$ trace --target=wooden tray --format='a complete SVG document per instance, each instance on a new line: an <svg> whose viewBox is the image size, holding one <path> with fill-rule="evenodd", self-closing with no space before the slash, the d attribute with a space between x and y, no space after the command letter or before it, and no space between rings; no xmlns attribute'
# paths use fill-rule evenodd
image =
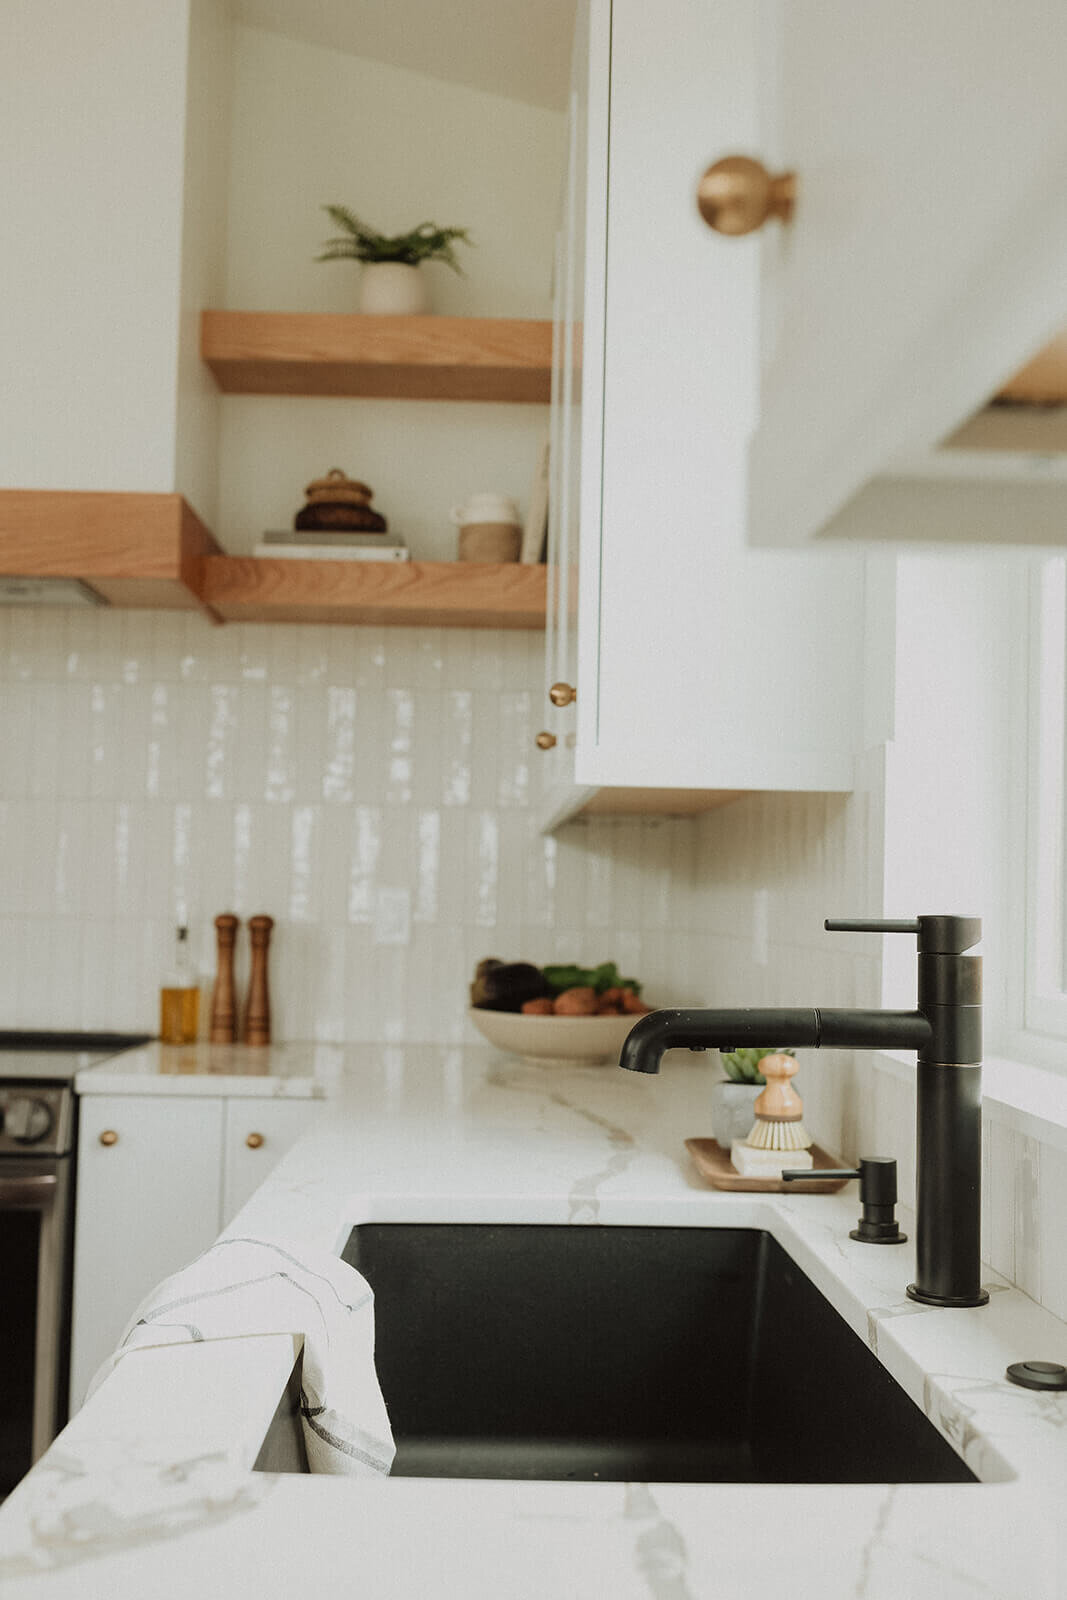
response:
<svg viewBox="0 0 1067 1600"><path fill-rule="evenodd" d="M849 1179L820 1179L786 1183L781 1180L763 1177L744 1177L734 1168L729 1153L712 1138L689 1138L684 1141L701 1175L714 1187L721 1190L753 1192L794 1193L833 1193L843 1188ZM815 1168L833 1168L843 1165L820 1147L814 1144L809 1148Z"/></svg>

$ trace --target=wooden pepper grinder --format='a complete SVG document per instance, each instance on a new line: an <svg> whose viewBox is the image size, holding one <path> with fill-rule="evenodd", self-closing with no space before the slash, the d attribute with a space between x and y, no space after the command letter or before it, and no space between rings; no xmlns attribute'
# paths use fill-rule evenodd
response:
<svg viewBox="0 0 1067 1600"><path fill-rule="evenodd" d="M209 1037L210 1043L232 1043L238 1039L238 1020L234 973L234 950L239 920L234 914L224 913L214 919L217 941L216 977L213 990Z"/></svg>
<svg viewBox="0 0 1067 1600"><path fill-rule="evenodd" d="M253 915L249 920L251 951L251 970L243 1041L250 1046L265 1046L271 1043L270 1007L267 962L273 920L269 915Z"/></svg>

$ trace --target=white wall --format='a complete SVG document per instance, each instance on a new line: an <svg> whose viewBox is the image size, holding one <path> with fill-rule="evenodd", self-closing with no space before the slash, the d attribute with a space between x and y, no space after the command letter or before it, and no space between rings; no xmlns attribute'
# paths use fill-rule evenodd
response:
<svg viewBox="0 0 1067 1600"><path fill-rule="evenodd" d="M0 486L162 491L173 487L184 106L188 19L188 0L146 7L140 0L112 0L105 6L62 0L43 6L32 0L8 0L0 10L0 202L4 236L0 329L4 407L0 438Z"/></svg>
<svg viewBox="0 0 1067 1600"><path fill-rule="evenodd" d="M233 64L233 42L228 7L219 0L191 0L184 138L184 182L181 245L180 308L178 335L177 407L173 487L185 496L209 527L217 522L221 403L215 381L200 359L200 313L203 308L222 304L224 295Z"/></svg>
<svg viewBox="0 0 1067 1600"><path fill-rule="evenodd" d="M982 917L987 1051L1002 1047L1009 1028L1009 991L1018 940L1018 916L1025 885L1025 851L1010 842L1021 771L1017 734L1027 721L1029 553L952 551L900 556L897 562L894 737L887 752L884 914L901 917L941 912ZM889 1006L913 1004L916 960L908 939L886 939L882 999Z"/></svg>
<svg viewBox="0 0 1067 1600"><path fill-rule="evenodd" d="M323 241L337 231L321 207L342 202L383 233L403 232L424 220L470 228L475 247L456 246L464 275L460 278L439 262L426 268L436 310L448 315L549 316L550 276L565 153L565 117L560 114L244 26L236 27L227 301L233 309L354 311L359 268L355 263L316 263Z"/></svg>
<svg viewBox="0 0 1067 1600"><path fill-rule="evenodd" d="M354 311L359 269L355 263L316 263L322 242L336 231L321 206L343 202L382 232L404 231L425 219L469 228L476 245L458 248L463 278L439 263L425 266L435 308L442 314L544 318L551 315L551 269L565 152L565 118L552 112L245 27L236 28L226 302L232 309ZM290 528L307 483L336 464L374 488L376 506L423 559L452 559L457 544L448 509L475 490L499 490L525 503L547 425L547 406L226 397L223 401L222 472L218 534L227 551L249 551L265 528Z"/></svg>

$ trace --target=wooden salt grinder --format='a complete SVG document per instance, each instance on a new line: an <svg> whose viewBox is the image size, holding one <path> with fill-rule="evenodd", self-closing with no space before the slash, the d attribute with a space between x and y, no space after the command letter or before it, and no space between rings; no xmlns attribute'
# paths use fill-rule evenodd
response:
<svg viewBox="0 0 1067 1600"><path fill-rule="evenodd" d="M217 955L216 976L213 990L209 1037L210 1043L232 1043L238 1038L238 1023L234 973L234 950L239 919L235 915L227 913L214 918L217 940Z"/></svg>
<svg viewBox="0 0 1067 1600"><path fill-rule="evenodd" d="M251 951L251 969L247 1007L245 1017L244 1042L251 1046L268 1046L271 1042L270 1007L267 962L273 919L266 915L254 915L249 920Z"/></svg>

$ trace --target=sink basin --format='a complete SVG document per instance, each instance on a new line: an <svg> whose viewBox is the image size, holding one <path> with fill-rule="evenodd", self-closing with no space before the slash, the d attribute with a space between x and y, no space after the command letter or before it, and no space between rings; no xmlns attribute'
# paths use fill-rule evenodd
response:
<svg viewBox="0 0 1067 1600"><path fill-rule="evenodd" d="M342 1255L370 1281L376 1300L376 1364L398 1448L392 1476L460 1478L826 1483L978 1481L945 1440L773 1238L761 1230L669 1227L371 1223L354 1227Z"/></svg>

